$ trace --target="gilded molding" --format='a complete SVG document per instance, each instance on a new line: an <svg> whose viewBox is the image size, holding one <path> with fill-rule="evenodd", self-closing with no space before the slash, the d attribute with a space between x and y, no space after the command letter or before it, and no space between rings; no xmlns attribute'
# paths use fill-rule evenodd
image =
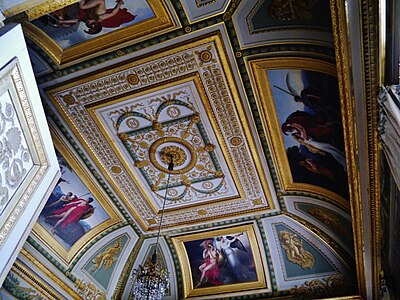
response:
<svg viewBox="0 0 400 300"><path fill-rule="evenodd" d="M139 253L141 248L144 241L144 236L140 236L139 240L138 240L130 254L124 266L114 291L112 299L122 299L123 294L127 284L129 282L133 265Z"/></svg>
<svg viewBox="0 0 400 300"><path fill-rule="evenodd" d="M13 266L11 269L12 272L14 272L30 284L41 293L50 299L59 299L59 297L55 291L39 277L32 273L32 271L27 269L22 263L17 260L18 261L15 261Z"/></svg>
<svg viewBox="0 0 400 300"><path fill-rule="evenodd" d="M155 103L165 97L167 108L174 87L180 84L187 86L196 91L199 96L190 96L187 101L198 101L204 108L201 112L209 117L207 126L214 130L215 139L221 144L219 152L227 164L223 185L231 175L230 181L235 183L238 191L222 198L204 203L208 198L204 197L197 202L173 203L165 216L165 226L188 224L194 222L199 222L198 206L203 205L207 214L200 220L209 220L225 215L247 213L274 208L268 180L264 180L265 174L264 163L252 134L239 92L226 55L221 33L217 31L177 47L165 49L162 54L157 53L157 60L152 56L143 56L129 62L115 70L109 70L84 78L80 81L56 87L47 91L51 100L63 116L88 152L103 171L128 207L136 209L129 209L144 229L154 229L159 208L156 201L152 201L150 189L137 183L134 175L137 170L131 168L132 156L122 155L121 146L117 143L109 143L115 136L115 131L111 130L113 119L104 114L115 105L111 112L120 114L123 107L118 108L120 102L127 101L127 116L131 113L149 122L149 134L163 135L159 120L138 106L141 102L128 102L133 94L141 99ZM147 100L147 96L161 88L170 91L165 95L161 95ZM216 143L207 141L197 152L210 151ZM138 158L137 167L147 165L151 160L143 156ZM136 147L136 143L130 143L129 136L122 133L119 137L121 143L126 142ZM144 148L151 145L147 141L140 141ZM131 120L132 129L136 128L138 121ZM73 96L73 100L65 100L67 95ZM215 177L223 177L222 173L215 173ZM252 202L260 198L262 202ZM184 213L180 207L185 207Z"/></svg>
<svg viewBox="0 0 400 300"><path fill-rule="evenodd" d="M58 1L50 0L46 0L41 3L30 8L25 11L29 21L33 20L44 15L55 11L61 9L66 6L70 5L79 1L75 0L56 0Z"/></svg>
<svg viewBox="0 0 400 300"><path fill-rule="evenodd" d="M37 125L31 102L27 94L19 68L19 64L17 58L6 67L1 75L1 84L5 84L10 79L9 95L16 93L16 98L11 99L18 111L17 115L20 121L21 128L25 135L30 154L34 164L29 173L29 182L20 184L21 194L15 202L9 212L7 212L7 216L3 216L6 220L0 225L0 246L1 246L16 223L30 200L33 194L45 175L49 167L48 161Z"/></svg>
<svg viewBox="0 0 400 300"><path fill-rule="evenodd" d="M362 11L368 13L363 13L363 24L362 28L363 34L363 39L365 75L367 118L367 124L369 164L369 183L371 216L370 220L372 237L372 260L371 260L373 279L373 297L377 300L380 296L381 249L380 232L380 176L379 172L380 156L379 141L377 129L379 121L379 110L377 98L380 84L379 77L379 53L376 49L379 47L378 38L378 14L377 10L378 6L375 1L362 0Z"/></svg>
<svg viewBox="0 0 400 300"><path fill-rule="evenodd" d="M94 284L90 282L86 282L80 279L77 279L74 283L79 295L83 298L80 299L89 300L95 299L98 300L106 300L106 296L105 292L98 289Z"/></svg>
<svg viewBox="0 0 400 300"><path fill-rule="evenodd" d="M71 288L62 280L55 274L51 271L44 265L34 256L27 250L24 248L22 248L20 254L21 255L25 257L33 266L37 268L50 279L56 284L64 291L71 296L72 299L81 299L81 296L78 294Z"/></svg>
<svg viewBox="0 0 400 300"><path fill-rule="evenodd" d="M56 41L51 38L44 32L30 22L26 20L22 22L25 34L38 45L59 65L66 66L82 60L95 57L101 53L112 51L116 51L120 47L130 44L135 40L137 41L145 37L148 38L177 28L180 24L176 24L175 19L172 15L167 4L163 1L151 0L146 0L154 14L154 17L145 20L119 29L104 35L99 36L95 39L75 44L69 47L63 49ZM33 19L37 16L48 13L55 10L77 1L65 0L60 5L58 1L54 4L49 0L45 2L49 7L40 6L30 12L29 20ZM117 52L117 55L122 55L122 52Z"/></svg>
<svg viewBox="0 0 400 300"><path fill-rule="evenodd" d="M342 274L336 274L326 278L321 279L317 279L310 281L306 281L302 286L298 287L297 286L291 289L291 294L295 295L299 299L311 299L324 297L336 295L342 295L347 293L351 287L350 282L346 281Z"/></svg>
<svg viewBox="0 0 400 300"><path fill-rule="evenodd" d="M378 111L376 98L379 89L377 61L377 42L376 27L378 14L376 12L377 7L373 1L365 0L361 1L359 6L361 19L362 47L363 70L364 94L365 99L358 99L365 103L366 113L365 127L366 127L368 159L367 163L368 167L369 183L367 188L369 192L367 203L363 204L361 195L360 176L358 169L359 161L358 150L362 145L358 145L358 130L354 121L356 101L352 93L350 77L351 56L348 52L347 19L345 13L344 2L336 0L331 0L332 19L339 84L342 106L343 124L347 157L350 187L350 195L355 245L356 266L360 294L366 298L368 274L373 274L372 285L374 300L379 298L380 287L379 283L380 257L379 240L380 236L379 211L379 146L377 133ZM364 225L366 221L372 227L371 234L371 259L364 256ZM371 213L369 220L364 220L362 213L366 204ZM365 269L366 262L371 262L372 269Z"/></svg>

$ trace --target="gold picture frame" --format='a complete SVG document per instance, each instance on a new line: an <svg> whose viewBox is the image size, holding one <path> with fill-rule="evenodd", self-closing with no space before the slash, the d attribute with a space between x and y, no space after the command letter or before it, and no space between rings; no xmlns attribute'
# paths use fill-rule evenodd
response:
<svg viewBox="0 0 400 300"><path fill-rule="evenodd" d="M279 82L273 78L268 76L268 72L272 71L279 72L300 72L311 74L315 77L318 75L326 80L336 81L336 86L331 88L335 88L338 86L335 65L330 63L308 58L292 58L266 58L250 60L247 62L249 71L253 76L253 80L252 84L256 95L257 102L268 142L271 148L272 157L277 171L279 182L283 192L290 191L297 191L311 193L331 199L339 205L349 211L348 189L348 185L346 181L342 186L340 182L336 186L332 184L332 188L327 187L329 184L321 184L325 176L332 181L337 179L344 180L340 176L336 179L325 174L319 174L315 172L316 178L314 183L296 181L290 163L287 152L288 147L285 143L284 132L282 128L283 123L287 123L289 118L289 108L280 108L280 111L288 110L287 116L283 117L284 113L279 113L272 89L277 90L291 100L279 106L292 106L291 102L295 103L289 87L273 85L271 88L271 82ZM346 167L346 161L343 148L340 154L340 163L338 163L339 158L334 159L335 169L339 169L336 165L341 166L343 175L347 176ZM337 103L335 103L338 122L342 123L339 94L339 90L337 87ZM326 157L332 158L333 156L329 153L321 150L320 153ZM343 130L341 126L340 136L343 136ZM306 105L302 104L304 107L304 111L307 111ZM340 185L340 190L333 188ZM296 142L300 147L302 143ZM328 170L334 174L333 169ZM343 137L340 142L344 143ZM291 132L285 135L290 136ZM323 86L327 86L326 81ZM284 82L282 78L279 81ZM308 75L300 75L304 77Z"/></svg>
<svg viewBox="0 0 400 300"><path fill-rule="evenodd" d="M240 292L267 288L267 282L265 273L266 267L261 257L259 244L252 223L240 226L225 228L180 236L173 237L172 241L177 253L182 272L184 293L184 298L198 297L212 295L231 293L239 294ZM217 270L213 279L208 274L202 278L200 269L202 265L208 265L205 262L207 249L214 249L214 253L218 253L217 265ZM233 268L232 264L229 260L228 256L227 251L231 252L229 257L236 260L235 270L242 269L242 272L230 272Z"/></svg>
<svg viewBox="0 0 400 300"><path fill-rule="evenodd" d="M116 50L145 38L175 29L181 24L178 24L164 1L150 0L146 0L154 16L137 22L125 27L118 27L112 31L78 43L72 43L70 47L63 48L52 38L42 30L29 21L23 21L22 24L26 36L42 48L50 57L54 61L59 65L64 67L83 60L89 59L104 53ZM67 2L63 8L58 6L53 9L58 12L67 7L76 4ZM35 16L39 16L46 17L41 13L31 13ZM62 25L59 30L67 30ZM51 15L50 11L46 11L47 15ZM30 16L30 20L32 21L33 16Z"/></svg>
<svg viewBox="0 0 400 300"><path fill-rule="evenodd" d="M92 177L87 172L72 152L70 148L55 129L50 124L50 128L54 145L56 149L79 178L89 192L89 196L92 195L101 207L102 211L109 217L104 220L99 221L95 226L85 233L71 245L69 250L60 243L60 237L56 238L56 235L52 234L45 228L40 216L33 228L32 234L35 239L38 239L54 252L64 263L69 264L75 257L83 247L104 230L122 222L121 218L106 198L98 185ZM46 208L46 205L41 214L42 215ZM81 198L87 198L87 194L86 197Z"/></svg>

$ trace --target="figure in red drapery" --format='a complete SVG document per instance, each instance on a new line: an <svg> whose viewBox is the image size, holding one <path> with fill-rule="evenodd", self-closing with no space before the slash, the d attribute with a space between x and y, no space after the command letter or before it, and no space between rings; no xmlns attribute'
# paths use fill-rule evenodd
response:
<svg viewBox="0 0 400 300"><path fill-rule="evenodd" d="M203 255L204 263L198 268L201 272L201 277L199 281L196 286L197 287L201 286L204 279L205 279L205 282L210 283L214 285L218 285L222 283L218 279L220 274L218 264L219 251L214 247L211 240L206 240L201 244L204 248Z"/></svg>
<svg viewBox="0 0 400 300"><path fill-rule="evenodd" d="M72 223L78 222L83 216L90 212L94 210L94 207L90 204L93 200L93 198L88 198L87 200L78 198L73 201L64 205L63 207L57 210L51 215L46 217L46 221L49 219L59 219L52 228L50 232L54 233L56 228L59 227L64 228L68 225Z"/></svg>
<svg viewBox="0 0 400 300"><path fill-rule="evenodd" d="M125 23L133 21L136 16L128 12L126 8L120 8L125 3L121 0L117 0L117 3L113 9L107 9L105 5L105 0L80 0L79 5L80 9L78 19L84 22L89 29L84 31L89 34L96 34L100 32L103 27L108 28L115 28L120 26Z"/></svg>

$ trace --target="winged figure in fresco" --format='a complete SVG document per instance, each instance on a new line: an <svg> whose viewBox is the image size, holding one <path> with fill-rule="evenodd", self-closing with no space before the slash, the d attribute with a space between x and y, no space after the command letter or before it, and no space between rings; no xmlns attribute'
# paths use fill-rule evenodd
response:
<svg viewBox="0 0 400 300"><path fill-rule="evenodd" d="M305 85L302 76L302 71L300 70L292 71L288 72L285 79L288 90L278 86L274 85L274 87L292 96L294 101L298 103L302 103L305 107L305 111L309 112L311 114L321 114L326 116L334 114L338 111L340 111L340 108L338 99L334 99L334 101L324 93L323 89L316 86L312 84Z"/></svg>
<svg viewBox="0 0 400 300"><path fill-rule="evenodd" d="M217 250L221 253L221 257L219 261L221 268L221 274L220 278L224 283L241 282L249 281L253 275L247 266L243 263L241 258L243 254L248 254L248 251L239 238L243 233L239 233L241 234L233 235L219 236L214 239L214 243Z"/></svg>

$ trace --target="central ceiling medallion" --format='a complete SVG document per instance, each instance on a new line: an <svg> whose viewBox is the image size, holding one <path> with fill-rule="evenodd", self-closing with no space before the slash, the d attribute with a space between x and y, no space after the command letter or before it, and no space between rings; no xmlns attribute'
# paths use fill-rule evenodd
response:
<svg viewBox="0 0 400 300"><path fill-rule="evenodd" d="M163 172L168 172L168 164L171 156L173 158L175 169L170 174L182 174L186 173L192 169L196 165L197 157L196 151L193 145L192 145L187 141L181 138L177 137L165 137L157 140L150 146L149 153L149 159L152 164L159 170Z"/></svg>
<svg viewBox="0 0 400 300"><path fill-rule="evenodd" d="M172 161L176 161L176 165L179 166L183 164L186 160L187 156L182 148L180 148L176 146L168 146L164 148L163 148L161 152L160 157L163 162L167 164L172 157Z"/></svg>

